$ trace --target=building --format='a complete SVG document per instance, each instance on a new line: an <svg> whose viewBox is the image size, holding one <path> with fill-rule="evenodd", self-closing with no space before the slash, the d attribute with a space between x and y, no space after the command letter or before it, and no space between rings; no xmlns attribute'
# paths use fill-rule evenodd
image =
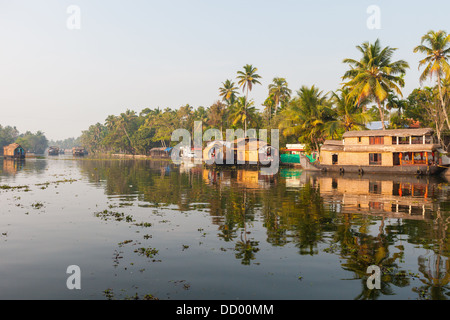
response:
<svg viewBox="0 0 450 320"><path fill-rule="evenodd" d="M433 137L434 129L426 128L420 129L369 130L363 131L351 131L344 133L342 140L327 140L321 148L319 162L314 167L319 170L327 171L352 172L364 173L365 172L377 173L434 174L442 172L445 168L441 163L439 153L440 145L435 143Z"/></svg>

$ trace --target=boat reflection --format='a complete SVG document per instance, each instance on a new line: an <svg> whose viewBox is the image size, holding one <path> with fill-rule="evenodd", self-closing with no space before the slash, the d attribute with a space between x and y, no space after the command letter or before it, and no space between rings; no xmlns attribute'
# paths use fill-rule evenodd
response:
<svg viewBox="0 0 450 320"><path fill-rule="evenodd" d="M9 175L13 175L20 171L24 168L25 161L21 160L13 159L3 159L3 164L2 168L4 174L5 173Z"/></svg>
<svg viewBox="0 0 450 320"><path fill-rule="evenodd" d="M203 180L208 184L214 185L231 186L236 184L240 187L251 189L267 189L271 187L276 181L276 175L266 175L262 174L259 170L244 169L232 170L225 170L203 169L202 172Z"/></svg>
<svg viewBox="0 0 450 320"><path fill-rule="evenodd" d="M445 181L438 177L410 177L404 176L392 178L381 175L362 176L355 174L340 175L336 173L314 173L298 170L283 169L281 175L285 180L286 188L300 188L308 182L318 189L325 202L337 204L341 213L364 213L376 215L382 215L393 218L424 219L432 219L436 209L436 202L432 200L437 197L440 183Z"/></svg>

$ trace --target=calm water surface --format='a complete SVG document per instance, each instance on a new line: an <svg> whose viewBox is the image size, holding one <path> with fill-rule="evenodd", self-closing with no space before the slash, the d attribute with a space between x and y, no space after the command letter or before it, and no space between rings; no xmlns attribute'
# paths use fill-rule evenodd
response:
<svg viewBox="0 0 450 320"><path fill-rule="evenodd" d="M0 159L0 299L124 299L149 295L159 299L409 299L449 299L449 231L450 207L448 181L444 178L432 178L311 174L298 169L282 168L276 176L263 176L256 170L211 170L187 164L177 166L168 161L73 159L67 155L37 159L28 159L23 164ZM381 290L367 289L367 268L375 264L382 269ZM75 264L81 269L81 290L68 290L66 268Z"/></svg>

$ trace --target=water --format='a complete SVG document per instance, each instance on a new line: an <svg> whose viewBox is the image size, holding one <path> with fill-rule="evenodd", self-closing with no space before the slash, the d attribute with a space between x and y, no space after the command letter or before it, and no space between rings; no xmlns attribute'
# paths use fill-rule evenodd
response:
<svg viewBox="0 0 450 320"><path fill-rule="evenodd" d="M151 297L162 300L231 299L447 299L449 295L449 188L446 178L430 178L313 174L297 169L282 168L276 176L263 176L256 170L211 170L189 164L178 166L168 161L160 161L72 158L68 156L27 159L24 164L0 160L0 251L0 299L123 299ZM78 265L81 271L81 290L68 290L66 283L68 277L67 266ZM382 270L381 289L367 289L367 268L375 264Z"/></svg>

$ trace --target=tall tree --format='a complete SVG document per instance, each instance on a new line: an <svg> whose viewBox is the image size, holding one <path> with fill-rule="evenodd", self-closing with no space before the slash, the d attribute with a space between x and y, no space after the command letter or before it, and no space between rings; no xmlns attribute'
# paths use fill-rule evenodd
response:
<svg viewBox="0 0 450 320"><path fill-rule="evenodd" d="M246 91L245 99L245 103L248 103L248 94L252 89L254 84L261 84L259 80L262 77L255 72L257 72L257 68L256 68L251 65L248 64L243 67L244 71L238 71L237 73L238 85L242 88L243 92ZM244 126L244 130L246 134L247 131L247 121L245 121ZM247 106L245 106L245 109L247 109Z"/></svg>
<svg viewBox="0 0 450 320"><path fill-rule="evenodd" d="M219 128L219 129L221 133L223 129L223 125L225 121L225 117L227 113L226 105L220 101L218 101L212 105L208 108L208 118L207 116L208 121L208 125L213 128Z"/></svg>
<svg viewBox="0 0 450 320"><path fill-rule="evenodd" d="M269 95L272 95L274 100L275 108L275 115L277 114L277 110L279 106L280 102L284 102L289 100L291 96L292 91L288 88L288 84L285 78L275 77L277 78L274 78L272 83L268 86L269 91Z"/></svg>
<svg viewBox="0 0 450 320"><path fill-rule="evenodd" d="M243 97L239 97L236 101L234 105L233 112L231 116L233 120L232 124L235 125L242 123L242 126L245 128L244 131L247 132L247 122L254 122L256 115L256 110L254 106L254 101L248 101L244 95Z"/></svg>
<svg viewBox="0 0 450 320"><path fill-rule="evenodd" d="M227 101L226 102L229 106L231 105L235 102L237 94L238 87L235 86L235 83L228 79L226 81L222 83L223 86L219 88L220 96L221 96L223 101Z"/></svg>
<svg viewBox="0 0 450 320"><path fill-rule="evenodd" d="M319 150L319 146L327 137L325 127L326 123L333 121L334 112L330 107L330 103L328 97L314 85L311 87L302 86L297 92L297 96L292 100L287 108L282 111L283 119L279 124L279 128L284 136L294 136L298 137L298 141L305 144L309 150Z"/></svg>
<svg viewBox="0 0 450 320"><path fill-rule="evenodd" d="M432 79L435 75L437 78L437 83L442 111L448 128L450 129L450 124L447 109L443 98L442 87L442 81L444 77L450 77L450 67L448 61L450 57L450 36L443 30L436 31L431 30L421 38L421 44L414 48L414 53L419 52L424 54L427 56L419 62L419 67L426 66L420 77L420 81L422 82L429 77Z"/></svg>
<svg viewBox="0 0 450 320"><path fill-rule="evenodd" d="M398 94L402 95L400 88L404 87L404 81L403 77L409 65L406 61L400 60L392 62L391 59L394 52L398 49L389 47L382 48L378 39L373 44L366 42L355 47L361 52L362 56L360 60L348 59L344 59L343 62L350 65L351 69L344 74L343 80L350 79L343 86L350 88L350 95L358 96L358 105L365 99L369 99L375 101L378 107L383 130L385 129L383 103L388 96L389 92L394 91Z"/></svg>
<svg viewBox="0 0 450 320"><path fill-rule="evenodd" d="M333 112L334 110L333 120L329 121L325 124L325 130L328 136L335 138L344 132L355 130L361 130L365 129L365 126L371 119L370 115L361 108L358 104L357 98L354 96L350 96L348 88L342 88L335 92L331 92L331 102L333 105ZM364 104L365 102L360 103Z"/></svg>

